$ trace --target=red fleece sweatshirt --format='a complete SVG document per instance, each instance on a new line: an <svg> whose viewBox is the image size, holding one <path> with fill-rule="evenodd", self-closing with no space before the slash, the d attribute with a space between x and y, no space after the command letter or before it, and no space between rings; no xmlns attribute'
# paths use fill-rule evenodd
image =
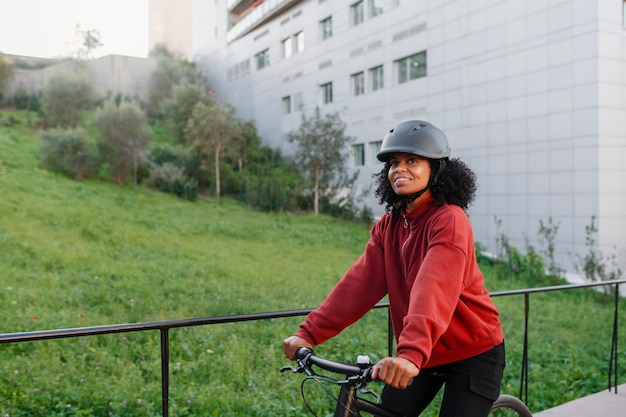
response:
<svg viewBox="0 0 626 417"><path fill-rule="evenodd" d="M388 293L390 308L397 345L397 355L409 360L421 369L458 361L483 353L502 343L504 338L497 310L484 286L484 279L476 261L472 228L465 212L458 206L445 204L439 208L431 196L420 203L416 209L407 214L400 215L386 214L373 227L365 250L318 308L307 316L296 334L315 345L319 344L336 335L360 318Z"/></svg>

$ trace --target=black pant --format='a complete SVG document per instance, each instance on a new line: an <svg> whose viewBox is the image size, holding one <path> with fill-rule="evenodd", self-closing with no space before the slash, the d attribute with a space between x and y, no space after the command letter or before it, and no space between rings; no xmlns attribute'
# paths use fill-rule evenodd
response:
<svg viewBox="0 0 626 417"><path fill-rule="evenodd" d="M381 395L383 406L407 417L417 417L431 402L445 383L445 387L439 417L486 417L500 392L500 385L505 365L505 354L504 343L484 353L461 361L435 367L423 369L410 386L403 390L385 386Z"/></svg>

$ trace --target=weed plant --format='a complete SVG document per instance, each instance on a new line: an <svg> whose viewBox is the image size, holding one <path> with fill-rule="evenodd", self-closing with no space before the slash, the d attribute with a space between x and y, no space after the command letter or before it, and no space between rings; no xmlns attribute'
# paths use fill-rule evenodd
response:
<svg viewBox="0 0 626 417"><path fill-rule="evenodd" d="M79 181L41 169L37 154L39 140L36 132L27 128L24 113L14 113L22 122L17 128L0 127L0 333L227 315L316 307L363 249L370 227L322 215L256 212L228 199L191 202L144 188L121 187L100 180ZM159 332L141 332L0 345L0 416L161 416ZM301 375L279 373L279 368L288 364L282 354L282 339L296 330L301 317L176 329L170 330L170 416L308 416L300 395ZM577 290L533 295L530 302L529 406L536 411L606 388L613 309L591 290ZM387 353L387 314L381 309L372 312L339 336L318 348L319 353L343 361L353 361L357 354L369 354L374 361ZM518 395L524 323L524 297L495 297L505 327L508 363L502 391ZM505 266L486 262L481 265L491 292L540 285L524 274L512 274ZM326 416L333 404L319 389L306 385L307 398ZM626 302L620 300L620 345L624 345ZM620 350L619 363L626 363L626 355ZM624 365L618 382L626 382ZM433 405L427 415L437 415Z"/></svg>

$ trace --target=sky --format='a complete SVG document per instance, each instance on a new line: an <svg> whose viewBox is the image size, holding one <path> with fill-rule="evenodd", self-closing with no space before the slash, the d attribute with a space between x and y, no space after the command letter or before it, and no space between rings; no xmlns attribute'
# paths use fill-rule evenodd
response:
<svg viewBox="0 0 626 417"><path fill-rule="evenodd" d="M92 53L94 58L110 54L115 54L146 57L149 51L148 27L149 21L148 0L0 0L0 52L7 54L22 55L46 58L56 58L70 56L80 48L82 37L76 35L76 26L79 25L81 31L94 30L99 31L102 46Z"/></svg>

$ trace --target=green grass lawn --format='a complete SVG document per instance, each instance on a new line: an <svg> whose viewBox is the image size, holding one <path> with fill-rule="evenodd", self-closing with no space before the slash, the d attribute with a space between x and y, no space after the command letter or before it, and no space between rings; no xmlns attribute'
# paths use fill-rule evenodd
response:
<svg viewBox="0 0 626 417"><path fill-rule="evenodd" d="M39 140L36 131L27 127L23 114L14 113L23 120L17 127L0 127L0 333L239 314L315 307L361 252L369 235L369 227L321 215L257 212L232 201L204 198L194 203L144 188L120 187L100 179L81 182L41 169L37 154ZM159 335L157 331L0 345L0 416L160 416L160 376ZM277 369L287 364L282 355L282 339L296 330L300 317L172 330L170 416L308 416L299 394L300 376L280 374ZM613 308L587 289L561 293L536 294L531 297L530 342L530 406L535 411L606 388ZM377 309L337 338L320 347L321 353L347 362L364 352L376 359L386 352L386 312ZM506 330L508 365L502 391L518 394L523 327L523 296L496 298ZM529 287L533 284L508 278L496 266L483 266L489 288L493 291ZM626 303L621 302L620 346L626 342ZM621 366L620 383L626 382L626 366ZM626 355L620 350L620 363L626 363ZM314 400L325 414L323 400Z"/></svg>

